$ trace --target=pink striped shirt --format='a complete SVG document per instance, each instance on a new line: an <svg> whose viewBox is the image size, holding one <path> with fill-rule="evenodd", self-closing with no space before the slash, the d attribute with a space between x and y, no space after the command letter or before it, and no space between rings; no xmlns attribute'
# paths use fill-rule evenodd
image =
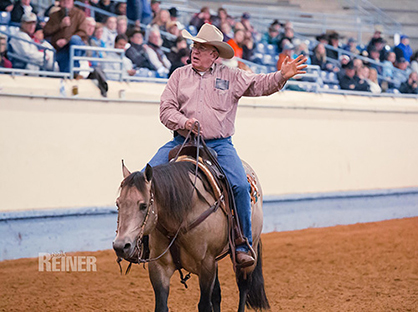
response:
<svg viewBox="0 0 418 312"><path fill-rule="evenodd" d="M233 135L235 130L234 126L239 98L243 96L253 97L270 95L281 89L286 82L280 72L276 72L268 74L254 74L235 68L230 68L223 65L214 64L210 70L201 75L193 69L191 65L187 65L174 71L170 78L164 91L161 96L160 109L160 120L168 129L177 131L184 136L188 133L184 129L186 121L190 118L196 118L202 126L204 139L225 138Z"/></svg>

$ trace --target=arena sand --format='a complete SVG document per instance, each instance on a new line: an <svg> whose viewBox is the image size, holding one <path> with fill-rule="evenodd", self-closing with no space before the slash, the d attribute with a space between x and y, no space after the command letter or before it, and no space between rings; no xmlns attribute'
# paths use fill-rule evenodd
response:
<svg viewBox="0 0 418 312"><path fill-rule="evenodd" d="M380 222L323 228L315 228L298 231L273 233L262 235L264 271L267 294L273 311L418 311L418 217ZM0 311L153 311L154 299L147 271L141 266L135 265L128 276L121 276L112 249L98 252L67 253L67 255L78 255L95 256L97 260L97 272L38 272L38 258L0 262ZM176 272L172 279L169 301L170 312L196 311L199 293L197 276L193 276L188 283L189 289L184 289ZM222 291L222 311L236 311L238 294L230 260L226 258L219 263L219 273Z"/></svg>

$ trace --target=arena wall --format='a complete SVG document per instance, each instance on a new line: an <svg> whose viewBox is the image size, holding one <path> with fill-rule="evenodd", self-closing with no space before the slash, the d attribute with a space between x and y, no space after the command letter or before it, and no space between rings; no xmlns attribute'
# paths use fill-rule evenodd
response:
<svg viewBox="0 0 418 312"><path fill-rule="evenodd" d="M103 98L92 81L64 81L47 78L15 77L0 75L0 195L2 199L0 210L12 210L104 206L113 206L121 179L121 158L133 170L140 170L163 143L170 139L171 134L159 121L159 97L165 85L160 83L129 83L110 82L108 98ZM233 141L243 159L251 164L260 178L265 195L276 195L405 188L418 186L418 98L366 97L308 93L285 91L266 97L241 99ZM72 86L77 86L78 96L71 97ZM59 90L64 85L68 97L62 97Z"/></svg>

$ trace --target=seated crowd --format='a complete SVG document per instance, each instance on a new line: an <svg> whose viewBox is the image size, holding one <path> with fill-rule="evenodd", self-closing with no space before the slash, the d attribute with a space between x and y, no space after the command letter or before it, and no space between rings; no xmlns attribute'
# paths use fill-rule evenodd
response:
<svg viewBox="0 0 418 312"><path fill-rule="evenodd" d="M0 34L0 67L13 67L18 64L24 68L66 72L70 70L70 47L75 44L101 48L117 48L124 53L86 50L75 50L75 55L111 59L115 58L115 62L85 61L75 62L75 66L83 68L101 68L106 73L107 79L119 79L121 68L124 74L131 76L153 73L154 77L168 77L177 68L187 64L190 53L190 47L180 33L185 26L178 21L178 11L174 6L169 10L161 9L159 0L128 0L124 2L114 2L110 0L86 0L80 1L90 6L74 6L74 0L58 0L46 10L41 18L30 0L0 0L0 11L10 12L10 24L20 27L6 43L6 37ZM407 36L401 36L399 45L389 47L382 35L383 29L376 27L375 32L367 46L359 45L353 37L343 43L343 38L335 32L318 35L314 45L299 39L295 33L291 22L281 23L277 20L273 21L265 32L259 32L252 26L250 13L245 13L237 19L230 16L224 8L219 8L216 14L212 15L208 7L203 7L200 11L192 16L187 29L197 32L204 23L209 23L218 27L224 33L224 39L234 50L236 58L227 61L227 65L237 67L248 71L252 70L245 60L269 66L270 70L280 69L282 63L286 57L294 58L303 53L308 59L308 64L319 66L321 71L332 74L339 89L379 93L387 91L417 94L418 51L413 53ZM10 50L11 62L8 58L7 46Z"/></svg>

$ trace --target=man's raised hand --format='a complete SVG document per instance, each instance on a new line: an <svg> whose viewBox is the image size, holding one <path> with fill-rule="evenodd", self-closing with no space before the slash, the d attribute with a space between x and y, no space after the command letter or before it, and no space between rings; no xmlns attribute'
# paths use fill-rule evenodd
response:
<svg viewBox="0 0 418 312"><path fill-rule="evenodd" d="M300 55L295 59L291 59L287 56L284 61L281 67L281 72L283 77L287 80L299 74L304 74L307 72L302 70L308 66L304 64L307 60L307 58L302 55Z"/></svg>

